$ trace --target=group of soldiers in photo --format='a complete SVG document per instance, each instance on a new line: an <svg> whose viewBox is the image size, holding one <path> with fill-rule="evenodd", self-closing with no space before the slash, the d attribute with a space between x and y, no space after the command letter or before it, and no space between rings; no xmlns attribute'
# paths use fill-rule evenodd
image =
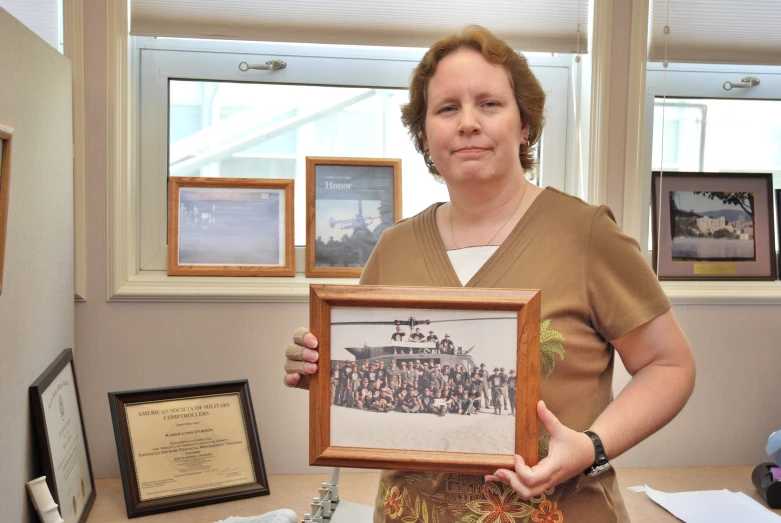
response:
<svg viewBox="0 0 781 523"><path fill-rule="evenodd" d="M408 342L427 343L426 345L421 345L420 348L414 347L405 347L397 346L395 352L398 353L410 354L427 353L456 354L456 347L447 332L441 341L432 329L427 336L422 333L418 326L406 341ZM400 326L396 326L396 330L391 337L391 342L404 342L406 334ZM461 348L458 348L458 354L463 354ZM430 344L434 343L433 348Z"/></svg>
<svg viewBox="0 0 781 523"><path fill-rule="evenodd" d="M512 368L507 374L504 368L495 367L491 373L484 363L470 371L462 365L448 366L424 359L423 363L419 358L398 362L393 358L387 367L384 361L332 361L331 376L331 394L332 404L361 410L381 412L428 413L444 416L448 414L471 415L493 408L494 414L501 415L503 410L515 416L516 384L516 373Z"/></svg>

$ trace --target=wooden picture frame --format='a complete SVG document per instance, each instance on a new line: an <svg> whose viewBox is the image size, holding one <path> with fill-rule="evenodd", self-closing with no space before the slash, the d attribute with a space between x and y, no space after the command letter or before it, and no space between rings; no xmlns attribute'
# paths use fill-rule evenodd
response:
<svg viewBox="0 0 781 523"><path fill-rule="evenodd" d="M781 280L781 189L775 189L776 215L776 232L778 236L778 242L779 250L776 254L776 272L779 280Z"/></svg>
<svg viewBox="0 0 781 523"><path fill-rule="evenodd" d="M11 125L0 121L0 294L2 294L3 284L4 265L8 218L8 212L10 193L11 157L13 137L14 130Z"/></svg>
<svg viewBox="0 0 781 523"><path fill-rule="evenodd" d="M307 182L306 277L359 278L367 259L383 230L402 218L401 159L369 158L306 157ZM349 232L339 237L341 231Z"/></svg>
<svg viewBox="0 0 781 523"><path fill-rule="evenodd" d="M536 407L539 397L540 291L525 290L326 285L311 285L310 290L310 326L319 343L319 371L310 377L310 465L484 474L500 468L514 468L514 454L520 454L529 466L538 462L538 425ZM481 368L476 360L488 360L497 375L499 361L517 370L515 416L495 405L486 410L468 402L429 402L428 408L416 410L409 400L415 387L422 388L423 370L430 370L427 388L437 390L441 401L446 381L437 377L451 365L458 371L448 380L457 391L459 367L468 371ZM381 382L380 386L361 384L354 395L339 393L339 383L333 392L331 377L339 361L351 370L351 386L363 375ZM416 328L421 324L439 336L439 342L393 342L386 335L397 337L398 327ZM405 368L409 361L410 373L421 371L418 381L406 383L407 377L393 377L394 369ZM388 407L364 394L361 387L380 389L380 397L390 395ZM449 332L441 332L444 326L466 346L445 345ZM482 441L468 436L476 432L491 435ZM388 362L385 388L379 371ZM482 430L461 432L472 424ZM419 416L409 416L407 412L428 412ZM455 414L449 411L455 404L459 407ZM378 335L379 329L387 329L385 335ZM481 374L475 371L475 386Z"/></svg>
<svg viewBox="0 0 781 523"><path fill-rule="evenodd" d="M248 382L242 380L224 382L108 393L128 518L270 494L258 436Z"/></svg>
<svg viewBox="0 0 781 523"><path fill-rule="evenodd" d="M34 421L40 455L46 482L54 500L58 505L65 523L86 523L96 497L95 483L91 464L75 370L72 349L64 350L45 370L29 388L29 394L32 417Z"/></svg>
<svg viewBox="0 0 781 523"><path fill-rule="evenodd" d="M168 197L168 276L295 276L294 217L294 179L258 179L179 177L170 177Z"/></svg>
<svg viewBox="0 0 781 523"><path fill-rule="evenodd" d="M726 173L666 172L662 175L656 170L652 177L652 202L653 266L660 280L776 280L772 177L771 173ZM661 179L662 197L659 201Z"/></svg>

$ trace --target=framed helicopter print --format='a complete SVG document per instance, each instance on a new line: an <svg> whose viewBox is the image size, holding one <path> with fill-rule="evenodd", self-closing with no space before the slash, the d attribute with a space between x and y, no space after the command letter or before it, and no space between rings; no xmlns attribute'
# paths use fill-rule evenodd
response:
<svg viewBox="0 0 781 523"><path fill-rule="evenodd" d="M368 158L307 157L307 214L306 231L307 235L305 272L307 277L330 277L359 278L364 267L382 232L401 218L401 159Z"/></svg>
<svg viewBox="0 0 781 523"><path fill-rule="evenodd" d="M309 377L310 405L310 465L484 474L500 468L514 468L514 454L520 454L529 466L538 462L537 416L536 407L539 398L540 292L535 290L319 285L310 285L310 328L319 341L319 371Z"/></svg>

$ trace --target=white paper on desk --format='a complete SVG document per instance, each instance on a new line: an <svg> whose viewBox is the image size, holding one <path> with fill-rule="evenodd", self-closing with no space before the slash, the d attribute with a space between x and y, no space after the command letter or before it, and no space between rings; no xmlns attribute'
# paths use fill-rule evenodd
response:
<svg viewBox="0 0 781 523"><path fill-rule="evenodd" d="M731 523L740 522L763 523L781 523L781 516L772 512L748 496L740 492L734 493L728 490L667 493L655 490L646 485L644 489L649 498L686 523Z"/></svg>

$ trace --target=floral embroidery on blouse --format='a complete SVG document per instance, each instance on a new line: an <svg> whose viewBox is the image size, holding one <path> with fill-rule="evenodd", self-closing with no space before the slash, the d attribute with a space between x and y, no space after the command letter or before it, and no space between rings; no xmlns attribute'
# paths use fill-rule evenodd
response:
<svg viewBox="0 0 781 523"><path fill-rule="evenodd" d="M563 345L555 340L564 340L565 336L559 332L554 330L549 330L551 320L549 319L540 323L540 360L542 372L548 377L552 374L556 364L555 356L558 355L561 360L564 360L565 352Z"/></svg>
<svg viewBox="0 0 781 523"><path fill-rule="evenodd" d="M547 497L553 494L554 489L550 489L526 501L510 487L500 483L482 483L475 489L470 488L477 485L475 481L463 482L466 475L458 474L445 474L445 492L420 492L415 495L414 504L408 489L403 486L401 492L397 486L389 487L384 480L381 485L381 497L383 501L383 522L398 520L404 523L440 523L440 521L457 521L464 523L564 523L563 514ZM458 484L458 492L453 491Z"/></svg>
<svg viewBox="0 0 781 523"><path fill-rule="evenodd" d="M384 514L395 520L403 512L402 497L397 486L393 486L390 490L387 490L385 484L383 483L382 493L384 509Z"/></svg>
<svg viewBox="0 0 781 523"><path fill-rule="evenodd" d="M486 483L483 489L485 498L467 503L467 509L479 517L475 523L514 523L533 513L534 509L531 505L521 501L518 493L506 485L493 483Z"/></svg>
<svg viewBox="0 0 781 523"><path fill-rule="evenodd" d="M557 504L548 500L541 502L540 506L531 513L531 520L535 523L563 523L564 519L562 512L557 509Z"/></svg>

